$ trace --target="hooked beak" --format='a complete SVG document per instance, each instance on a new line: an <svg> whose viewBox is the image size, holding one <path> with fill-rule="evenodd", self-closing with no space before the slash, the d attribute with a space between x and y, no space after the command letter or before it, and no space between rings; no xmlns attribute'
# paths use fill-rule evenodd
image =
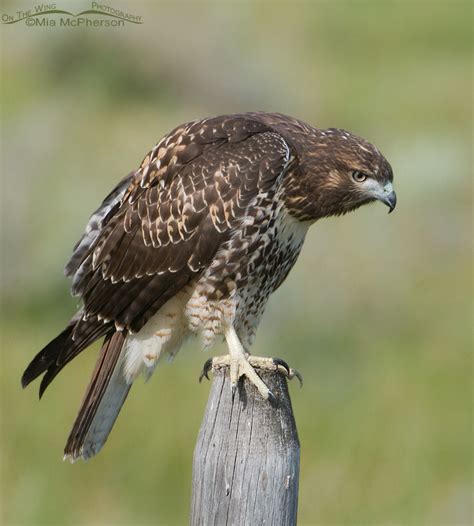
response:
<svg viewBox="0 0 474 526"><path fill-rule="evenodd" d="M378 199L389 207L389 214L395 209L397 201L396 193L394 191L391 183L387 183L384 187L382 193L377 196Z"/></svg>

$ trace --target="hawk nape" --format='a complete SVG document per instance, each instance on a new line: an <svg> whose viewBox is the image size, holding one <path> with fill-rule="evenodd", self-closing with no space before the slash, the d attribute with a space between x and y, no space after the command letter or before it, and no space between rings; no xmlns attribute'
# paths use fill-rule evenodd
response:
<svg viewBox="0 0 474 526"><path fill-rule="evenodd" d="M379 150L367 141L341 129L316 129L296 119L275 113L247 113L197 120L178 127L162 139L147 155L138 169L127 176L115 187L92 216L66 267L66 274L72 278L72 293L80 297L83 305L64 330L35 357L22 376L23 387L44 373L40 387L40 396L62 368L97 339L105 338L92 377L65 448L65 457L86 459L97 453L105 442L133 382L141 372L150 377L162 355L173 356L190 335L200 335L205 349L223 336L228 343L231 385L235 386L240 376L246 375L266 399L273 396L254 370L272 361L250 357L248 353L269 296L281 285L299 255L308 227L318 219L344 214L372 201L381 200L392 211L396 204L391 167Z"/></svg>

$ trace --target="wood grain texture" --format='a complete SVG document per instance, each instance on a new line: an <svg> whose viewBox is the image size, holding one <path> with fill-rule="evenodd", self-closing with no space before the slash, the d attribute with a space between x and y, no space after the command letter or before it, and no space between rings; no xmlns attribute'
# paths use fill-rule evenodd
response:
<svg viewBox="0 0 474 526"><path fill-rule="evenodd" d="M228 369L215 370L208 402L194 452L193 466L192 499L190 521L191 526L218 526L269 525L288 526L296 524L300 457L300 447L286 379L281 373L267 371L258 373L278 399L275 406L262 399L254 386L245 381L241 381L233 402L230 391Z"/></svg>

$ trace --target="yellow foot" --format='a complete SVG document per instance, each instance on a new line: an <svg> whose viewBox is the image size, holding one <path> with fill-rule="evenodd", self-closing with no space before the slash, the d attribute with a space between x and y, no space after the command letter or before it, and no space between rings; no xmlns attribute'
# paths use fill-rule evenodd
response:
<svg viewBox="0 0 474 526"><path fill-rule="evenodd" d="M218 369L224 367L230 367L230 380L232 395L234 395L240 377L246 376L249 380L258 390L264 399L271 400L276 400L273 394L268 388L255 371L257 369L273 371L277 371L283 374L289 379L298 378L302 387L303 381L301 374L297 371L289 367L287 363L282 360L277 358L259 357L250 355L247 353L237 356L225 355L208 359L205 363L199 379L200 382L204 376L209 379L208 373L212 369Z"/></svg>

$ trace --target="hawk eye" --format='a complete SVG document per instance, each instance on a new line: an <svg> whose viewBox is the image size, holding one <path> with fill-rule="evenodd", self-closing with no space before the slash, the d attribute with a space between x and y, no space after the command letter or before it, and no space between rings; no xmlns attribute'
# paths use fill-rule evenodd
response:
<svg viewBox="0 0 474 526"><path fill-rule="evenodd" d="M357 171L353 171L351 175L352 175L352 178L355 182L360 183L364 182L367 178L367 176L361 172Z"/></svg>

